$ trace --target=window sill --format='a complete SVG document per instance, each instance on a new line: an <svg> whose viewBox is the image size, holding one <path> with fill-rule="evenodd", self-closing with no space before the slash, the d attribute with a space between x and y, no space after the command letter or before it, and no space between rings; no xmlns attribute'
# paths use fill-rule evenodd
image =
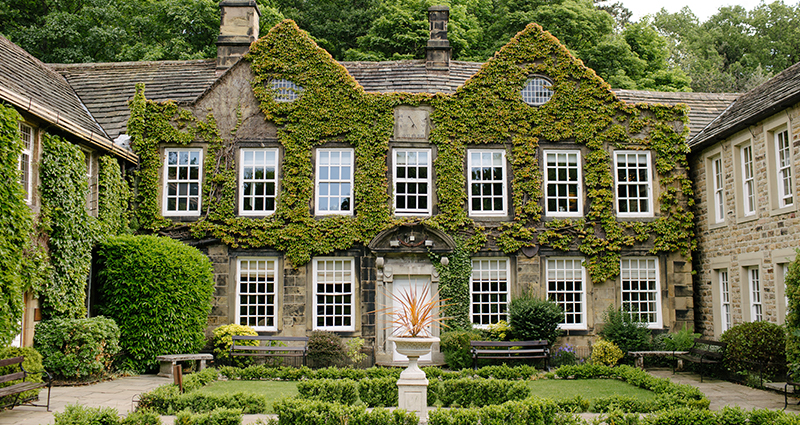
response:
<svg viewBox="0 0 800 425"><path fill-rule="evenodd" d="M745 223L757 220L758 218L758 214L754 213L754 214L746 216L737 216L737 221L736 219L737 224Z"/></svg>
<svg viewBox="0 0 800 425"><path fill-rule="evenodd" d="M776 216L790 213L795 212L797 211L797 207L795 203L791 205L779 208L775 208L770 211L770 216Z"/></svg>
<svg viewBox="0 0 800 425"><path fill-rule="evenodd" d="M710 222L708 225L708 229L711 230L723 228L727 227L728 223L727 220L723 220L725 221L712 223Z"/></svg>

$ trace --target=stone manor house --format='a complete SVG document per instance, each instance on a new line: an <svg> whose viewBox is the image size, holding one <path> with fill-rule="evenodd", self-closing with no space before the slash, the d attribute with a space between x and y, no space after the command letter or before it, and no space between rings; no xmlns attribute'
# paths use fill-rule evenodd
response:
<svg viewBox="0 0 800 425"><path fill-rule="evenodd" d="M438 289L448 264L466 249L471 267L468 292L460 301L476 327L507 319L508 302L524 293L553 300L565 310L562 342L588 348L609 306L630 309L654 330L675 331L687 326L715 338L735 323L758 320L782 323L786 312L783 278L798 242L795 169L800 165L800 63L746 94L676 93L613 90L540 27L531 24L485 64L450 60L446 6L429 9L431 34L425 60L378 62L336 62L291 22L283 22L259 40L259 13L254 0L223 0L216 60L70 64L44 64L0 36L0 100L19 109L25 149L19 157L23 183L34 213L39 207L36 190L41 131L56 132L85 150L90 188L86 208L96 203L96 156L113 154L126 169L151 170L156 179L152 230L202 249L214 264L216 292L208 329L228 323L248 324L260 332L296 336L323 329L367 340L380 364L404 361L385 338L393 331L385 314L375 311L392 303L391 295L420 283ZM185 115L165 117L173 130L157 133L155 113L129 121L132 111L168 101ZM29 345L38 302L27 302L21 342ZM155 164L135 150L152 138L157 155ZM212 131L179 138L199 122L213 125ZM443 361L436 349L430 361Z"/></svg>

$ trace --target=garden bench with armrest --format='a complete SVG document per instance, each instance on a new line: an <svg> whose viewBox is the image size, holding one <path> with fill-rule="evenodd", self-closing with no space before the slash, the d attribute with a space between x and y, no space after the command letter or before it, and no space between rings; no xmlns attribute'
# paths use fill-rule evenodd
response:
<svg viewBox="0 0 800 425"><path fill-rule="evenodd" d="M473 361L473 368L477 370L477 365L478 359L501 359L506 360L529 359L544 359L545 368L548 368L550 355L549 344L548 340L536 340L534 341L470 341L471 350Z"/></svg>
<svg viewBox="0 0 800 425"><path fill-rule="evenodd" d="M306 364L306 358L308 350L308 337L255 336L233 335L230 356L282 357L302 357L304 367ZM259 341L257 346L241 344L242 341ZM271 345L275 341L280 345ZM267 344L261 345L262 341Z"/></svg>
<svg viewBox="0 0 800 425"><path fill-rule="evenodd" d="M686 354L675 355L674 358L702 365L719 364L722 362L727 343L707 339L695 338L692 346ZM701 367L700 372L701 382L703 382L703 371ZM675 367L673 364L673 375L675 372Z"/></svg>
<svg viewBox="0 0 800 425"><path fill-rule="evenodd" d="M21 393L28 391L46 387L48 388L47 405L30 404L39 407L46 407L49 413L50 394L52 383L52 377L47 371L31 372L25 370L23 366L24 356L20 356L12 358L4 359L0 360L0 367L18 365L20 371L4 375L0 375L0 383L4 383L19 380L23 381L6 387L0 388L0 397L15 395L13 402L5 404L3 407L11 406L12 409L20 403L19 397ZM42 374L43 382L28 381L28 376Z"/></svg>

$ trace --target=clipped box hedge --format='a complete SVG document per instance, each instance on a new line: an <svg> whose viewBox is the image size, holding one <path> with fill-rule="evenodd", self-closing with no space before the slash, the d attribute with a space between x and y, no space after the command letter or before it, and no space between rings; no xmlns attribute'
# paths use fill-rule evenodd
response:
<svg viewBox="0 0 800 425"><path fill-rule="evenodd" d="M278 417L278 425L297 425L302 424L325 425L357 424L372 425L416 425L420 422L415 414L401 409L388 410L379 408L368 411L364 405L346 405L321 401L287 398L274 403L274 409Z"/></svg>

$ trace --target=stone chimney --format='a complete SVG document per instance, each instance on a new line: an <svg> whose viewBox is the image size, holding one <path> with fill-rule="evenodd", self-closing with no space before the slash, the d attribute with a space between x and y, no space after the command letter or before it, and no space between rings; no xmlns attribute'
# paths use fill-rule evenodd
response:
<svg viewBox="0 0 800 425"><path fill-rule="evenodd" d="M258 38L260 13L255 0L224 0L219 3L221 16L220 31L217 42L217 53L216 66L217 76L229 68L245 54L249 51L250 44Z"/></svg>
<svg viewBox="0 0 800 425"><path fill-rule="evenodd" d="M447 36L447 26L449 19L449 8L446 6L433 6L428 9L428 14L430 30L430 38L427 43L426 52L426 66L429 71L449 71L449 67L451 52L451 48Z"/></svg>

